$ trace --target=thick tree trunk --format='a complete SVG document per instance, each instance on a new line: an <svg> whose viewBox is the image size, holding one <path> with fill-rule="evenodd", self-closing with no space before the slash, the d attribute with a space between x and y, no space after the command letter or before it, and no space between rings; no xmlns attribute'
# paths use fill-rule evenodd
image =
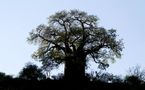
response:
<svg viewBox="0 0 145 90"><path fill-rule="evenodd" d="M64 76L65 74L65 79L71 81L80 81L84 80L85 76L85 69L86 61L85 56L79 56L77 55L76 57L72 59L72 58L69 59L65 61L65 71Z"/></svg>

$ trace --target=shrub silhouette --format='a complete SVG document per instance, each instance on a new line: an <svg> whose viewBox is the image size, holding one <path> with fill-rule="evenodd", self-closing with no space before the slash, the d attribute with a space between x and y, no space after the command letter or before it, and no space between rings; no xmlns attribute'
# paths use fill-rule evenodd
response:
<svg viewBox="0 0 145 90"><path fill-rule="evenodd" d="M130 85L141 85L143 81L140 79L139 78L139 77L133 75L131 76L126 76L125 81L127 83Z"/></svg>
<svg viewBox="0 0 145 90"><path fill-rule="evenodd" d="M1 72L0 73L0 81L4 81L13 79L14 78L10 75L6 75L5 73Z"/></svg>
<svg viewBox="0 0 145 90"><path fill-rule="evenodd" d="M22 70L21 72L20 70L19 77L19 78L27 80L39 80L44 79L47 77L42 73L42 69L38 68L38 66L33 64L27 64Z"/></svg>
<svg viewBox="0 0 145 90"><path fill-rule="evenodd" d="M55 80L63 80L64 78L64 74L62 73L58 73L60 74L54 75L53 74L52 79Z"/></svg>

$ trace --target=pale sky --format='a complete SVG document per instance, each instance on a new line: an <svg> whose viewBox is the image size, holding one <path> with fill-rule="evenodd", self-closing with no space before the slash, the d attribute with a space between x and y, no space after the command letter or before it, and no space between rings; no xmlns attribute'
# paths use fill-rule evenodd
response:
<svg viewBox="0 0 145 90"><path fill-rule="evenodd" d="M144 42L145 34L145 0L1 0L0 3L0 58L0 72L5 72L6 74L17 75L18 73L27 62L33 62L35 61L31 58L31 54L38 48L36 46L28 44L28 42L26 41L30 31L36 28L36 26L43 23L47 23L47 17L48 17L58 11L64 10L77 9L87 12L89 14L97 15L99 18L99 26L102 26L108 29L112 28L117 29L117 34L118 32L119 38L124 38L124 43L125 49L124 49L122 58L116 61L116 63L110 65L110 67L106 70L109 72L117 75L124 74L127 72L128 68L136 65L140 65L145 68L145 40Z"/></svg>

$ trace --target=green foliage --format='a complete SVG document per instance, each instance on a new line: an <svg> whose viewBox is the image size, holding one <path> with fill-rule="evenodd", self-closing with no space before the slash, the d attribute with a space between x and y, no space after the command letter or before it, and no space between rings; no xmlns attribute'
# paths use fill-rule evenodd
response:
<svg viewBox="0 0 145 90"><path fill-rule="evenodd" d="M46 78L44 74L43 75L42 70L35 65L33 64L27 64L20 72L19 74L19 78L27 80L38 80L45 79Z"/></svg>
<svg viewBox="0 0 145 90"><path fill-rule="evenodd" d="M109 61L107 60L112 60L114 63L115 58L120 58L123 47L122 39L117 39L116 30L114 29L110 29L108 30L102 27L98 27L98 17L93 15L89 15L85 12L77 10L72 10L68 11L62 11L55 13L57 14L51 15L48 19L48 24L46 25L42 24L40 25L35 29L30 32L30 36L28 37L28 41L31 43L38 44L39 46L38 50L32 55L33 58L42 62L42 65L46 67L50 67L50 69L57 67L61 64L63 64L68 60L72 59L74 63L79 61L76 59L85 59L83 63L87 66L87 60L94 60L98 65L99 63L99 68L104 69L109 66Z"/></svg>

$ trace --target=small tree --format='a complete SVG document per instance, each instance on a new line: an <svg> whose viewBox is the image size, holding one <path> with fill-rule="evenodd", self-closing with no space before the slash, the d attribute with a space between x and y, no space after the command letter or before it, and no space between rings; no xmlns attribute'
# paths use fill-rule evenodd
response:
<svg viewBox="0 0 145 90"><path fill-rule="evenodd" d="M121 52L123 48L122 40L120 39L115 39L117 38L116 31L115 29L110 29L108 30L102 27L99 27L97 22L98 18L97 17L93 15L89 15L85 12L76 10L73 10L69 11L64 11L58 12L48 18L48 25L43 25L45 24L39 25L34 31L30 32L30 36L28 39L29 42L39 44L39 48L38 49L32 56L33 58L38 60L41 61L43 66L51 67L53 70L53 67L57 67L61 64L65 64L65 68L64 73L66 79L78 80L82 80L85 76L85 70L88 61L92 60L96 63L98 64L99 68L104 69L109 66L108 60L112 60L114 61L116 57L119 58L121 57Z"/></svg>
<svg viewBox="0 0 145 90"><path fill-rule="evenodd" d="M130 85L136 85L134 86L139 85L141 85L143 81L138 77L133 75L131 76L126 76L124 81L126 82L124 83L128 83Z"/></svg>
<svg viewBox="0 0 145 90"><path fill-rule="evenodd" d="M139 78L141 80L145 81L145 69L140 69L142 68L138 65L135 66L131 68L129 68L128 72L128 76L135 76Z"/></svg>
<svg viewBox="0 0 145 90"><path fill-rule="evenodd" d="M45 79L45 75L43 74L41 69L37 67L37 65L32 64L27 64L20 72L19 74L19 78L27 80L38 80Z"/></svg>
<svg viewBox="0 0 145 90"><path fill-rule="evenodd" d="M138 65L135 66L131 68L129 68L128 73L128 74L125 78L125 82L129 83L130 84L137 84L135 85L139 84L137 85L144 83L145 81L145 70L144 69L140 69L142 68Z"/></svg>

